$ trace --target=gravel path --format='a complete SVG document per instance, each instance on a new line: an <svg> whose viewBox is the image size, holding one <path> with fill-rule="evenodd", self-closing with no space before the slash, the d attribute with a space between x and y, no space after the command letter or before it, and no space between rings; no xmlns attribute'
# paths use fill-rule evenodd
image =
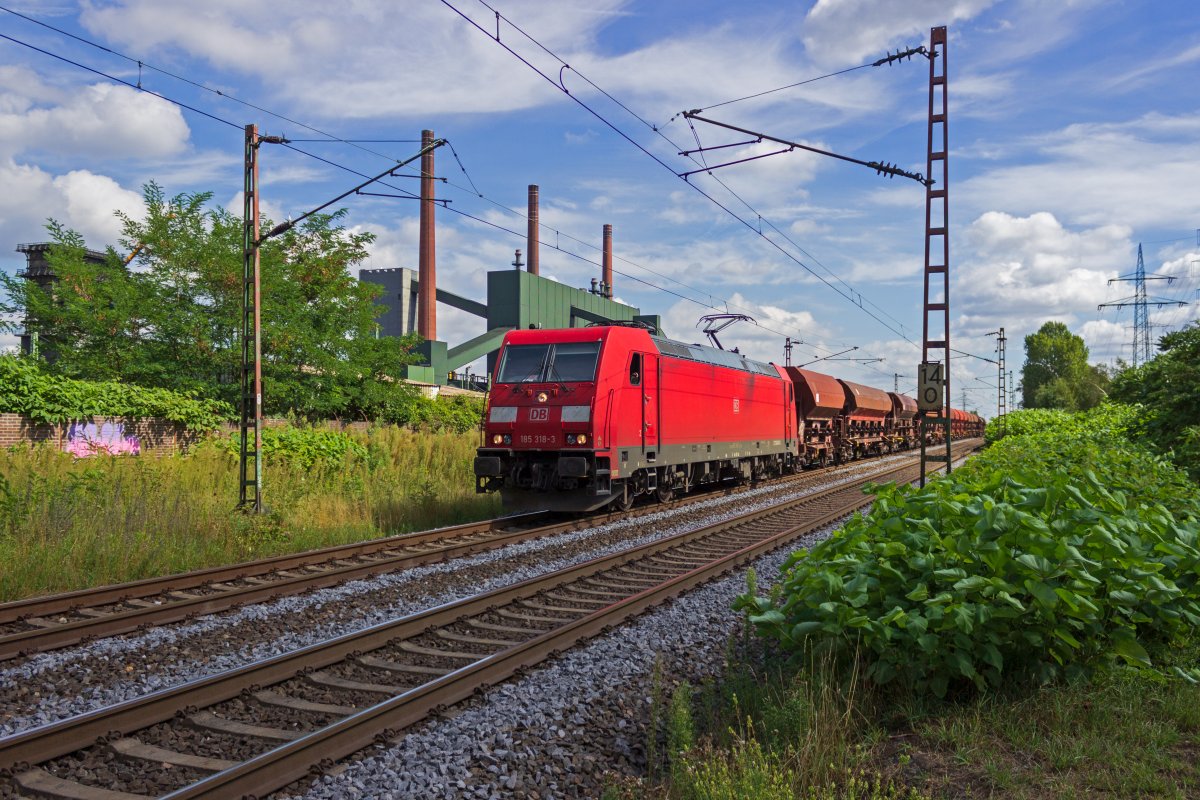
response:
<svg viewBox="0 0 1200 800"><path fill-rule="evenodd" d="M764 486L733 495L717 497L680 509L523 543L442 564L429 565L253 606L187 623L36 656L0 671L0 738L236 667L467 596L504 586L623 549L631 545L667 536L849 480L900 456L866 462L817 487Z"/></svg>

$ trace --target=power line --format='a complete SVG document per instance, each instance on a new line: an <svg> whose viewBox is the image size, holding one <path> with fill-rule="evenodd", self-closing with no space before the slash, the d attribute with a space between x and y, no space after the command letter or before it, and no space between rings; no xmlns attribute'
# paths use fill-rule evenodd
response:
<svg viewBox="0 0 1200 800"><path fill-rule="evenodd" d="M133 83L88 66L61 55L49 51L27 42L17 39L6 34L0 33L0 37L7 40L105 78L137 90L142 91L218 122L239 129L243 127L205 111L173 99L154 91L140 87Z"/></svg>
<svg viewBox="0 0 1200 800"><path fill-rule="evenodd" d="M294 119L238 98L223 91L214 89L192 79L161 69L142 61L5 7L0 6L0 10L4 11L103 51L137 64L140 68L146 68L253 109L329 138L325 139L307 139L289 140L319 143L338 142L357 146L358 142L408 142L417 140L395 139L348 139L336 136ZM241 125L168 96L142 86L140 81L136 84L113 75L36 46L6 35L0 34L4 38L114 82L148 94L228 126L240 129ZM649 287L707 308L717 308L711 302L706 304L700 301L619 270L618 274ZM756 231L761 237L791 260L803 267L823 283L853 302L853 298L848 297L802 262L797 259L760 231ZM288 149L333 167L366 178L364 173L302 149L283 143ZM480 192L451 144L451 150L460 169L471 186L471 190L474 195L520 216L517 211L488 198ZM622 257L617 257L620 261L683 286L712 300L712 295L680 281ZM666 168L670 167L647 151L611 123L585 104L577 100L582 106L603 122ZM647 126L653 128L651 125L609 93L605 91L585 76L576 72L586 82ZM456 213L516 235L521 235L508 229L456 209L450 209ZM744 224L748 224L745 220L704 191L697 189L708 199ZM509 20L505 21L563 64L565 69L569 68L564 62ZM767 219L767 224L783 238L802 252L806 252L772 223ZM365 152L392 161L396 159L368 148L357 147ZM404 193L402 197L417 198L416 194L384 182L384 185ZM592 264L596 263L561 248L547 243L555 249ZM784 333L760 323L755 323L759 328L782 337ZM548 80L547 76L505 45L510 52ZM822 264L822 268L851 291L855 291L838 276ZM749 204L721 181L717 180L730 193L753 211ZM567 238L594 249L599 249L590 243L567 234ZM908 340L907 336L901 331L896 331L873 314L867 313L888 328ZM450 6L454 10L478 28L479 26L456 9ZM858 292L859 308L865 298ZM806 345L815 350L825 350L817 345ZM727 306L737 306L721 298L722 302ZM559 87L566 93L570 94L561 83L560 77ZM815 261L811 254L806 254ZM562 231L555 230L556 235ZM868 299L867 303L875 304ZM449 183L461 189L456 184Z"/></svg>
<svg viewBox="0 0 1200 800"><path fill-rule="evenodd" d="M342 138L295 119L243 100L222 90L215 89L185 76L179 75L67 31L4 6L0 6L1 10L94 48L138 65L139 71L144 68L182 82L225 99L328 138L333 141L349 144L365 152L394 162L398 160L359 145L355 141ZM114 77L45 51L41 51L135 89L148 92L181 106L216 119L214 115L187 106L143 87L140 80L135 84ZM243 127L224 120L218 120L233 125L239 128Z"/></svg>
<svg viewBox="0 0 1200 800"><path fill-rule="evenodd" d="M399 139L346 139L324 131L302 122L241 99L221 90L213 89L200 82L154 66L143 61L0 5L1 10L105 52L151 70L244 106L327 137L326 139L289 139L283 145L291 150L333 167L366 178L366 174L310 152L291 146L290 142L330 143L335 142L355 145L359 142L417 142L421 140ZM118 83L148 93L186 109L191 110L235 128L242 129L240 125L183 103L165 95L132 83L50 52L34 47L40 51ZM481 194L452 144L448 142L451 152L468 183L474 195L506 211L524 217L523 213ZM714 295L618 255L617 260L675 283L712 300ZM547 226L539 225L584 246L600 249L591 243ZM583 76L586 81L630 113L635 114L628 107ZM399 160L369 148L357 147L367 153L394 162ZM403 193L403 197L417 199L419 195L384 182L380 183ZM649 282L634 278L639 282L675 296L682 296ZM692 298L684 298L703 307L719 308L711 303L705 304ZM443 178L442 181L465 191L467 189ZM757 326L781 336L786 335L765 326ZM718 298L728 307L730 303L723 298ZM21 45L26 43L12 39ZM625 273L618 273L628 277L633 277Z"/></svg>
<svg viewBox="0 0 1200 800"><path fill-rule="evenodd" d="M659 165L679 177L672 167L565 87L563 76L569 70L651 129L662 135L660 131L570 65L483 0L476 0L483 6L494 13L498 24L502 20L544 52L560 63L561 67L557 78L548 75L499 38L499 34L494 36L473 19L447 0L440 0L443 4L479 31L491 39L534 72L572 99L575 103ZM689 186L767 242L787 258L792 261L889 330L915 345L909 337L866 309L772 239L766 236L752 224L695 183L683 181Z"/></svg>

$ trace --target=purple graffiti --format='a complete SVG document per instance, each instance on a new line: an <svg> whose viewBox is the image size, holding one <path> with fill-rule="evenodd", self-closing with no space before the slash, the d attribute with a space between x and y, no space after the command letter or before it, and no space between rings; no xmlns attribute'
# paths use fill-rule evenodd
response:
<svg viewBox="0 0 1200 800"><path fill-rule="evenodd" d="M106 455L131 454L136 455L140 454L140 441L136 435L125 436L123 422L105 422L98 426L91 422L86 423L78 422L70 424L64 451L78 457L84 457L101 454Z"/></svg>

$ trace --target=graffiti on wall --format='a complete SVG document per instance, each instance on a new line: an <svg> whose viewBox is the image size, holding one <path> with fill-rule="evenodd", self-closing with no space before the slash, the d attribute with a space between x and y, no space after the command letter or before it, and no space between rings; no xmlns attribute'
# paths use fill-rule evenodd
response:
<svg viewBox="0 0 1200 800"><path fill-rule="evenodd" d="M71 423L64 447L65 451L77 457L85 457L95 455L110 455L127 454L138 455L140 451L140 441L136 435L125 435L123 422L108 421L98 425L93 422L81 422Z"/></svg>

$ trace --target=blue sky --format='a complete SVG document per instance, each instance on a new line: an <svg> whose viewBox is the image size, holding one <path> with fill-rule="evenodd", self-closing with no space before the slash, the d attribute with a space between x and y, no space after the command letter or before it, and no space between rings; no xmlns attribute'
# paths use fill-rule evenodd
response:
<svg viewBox="0 0 1200 800"><path fill-rule="evenodd" d="M94 248L117 243L116 208L137 214L141 184L155 179L169 194L204 191L240 211L242 124L296 139L323 138L298 123L344 139L414 140L425 127L450 140L467 174L444 147L437 155L443 195L460 214L438 211L439 285L483 300L486 270L505 269L524 242L526 185L541 186L542 274L579 287L597 275L602 224L613 224L617 298L662 315L669 335L694 342L707 304L751 314L762 326L730 329L722 339L762 358L783 361L783 335L798 337L797 364L853 346L879 363L825 362L816 367L873 385L913 387L919 356L924 194L919 184L811 154L778 155L715 173L739 198L705 175L691 181L763 230L778 248L672 174L695 167L676 152L696 143L679 110L704 107L716 119L861 158L924 172L927 62L864 68L716 109L717 103L868 63L896 48L926 44L933 24L949 26L952 337L956 349L992 357L996 328L1008 330L1010 368L1020 370L1023 336L1053 318L1085 336L1095 362L1128 358L1132 309L1097 311L1096 305L1132 295L1132 286L1107 282L1134 269L1138 242L1145 243L1146 269L1179 278L1150 285L1150 293L1192 303L1151 313L1163 332L1200 316L1200 100L1200 16L1193 2L1034 2L1030 0L820 0L816 3L639 1L429 0L244 4L235 0L189 5L163 0L9 2L4 6L129 57L125 58L0 11L0 33L134 84L142 86L220 118L216 121L10 41L0 44L0 268L20 269L16 243L42 240L47 216L81 230ZM303 212L359 182L357 176L291 150L263 150L261 186L265 212L277 219ZM358 197L348 200L346 224L378 235L368 267L416 266L417 206L410 200ZM366 143L296 142L294 147L372 175L417 151L410 141ZM954 361L955 403L993 413L995 366L968 356ZM456 10L495 34L495 8L529 37L502 21L500 40L545 73L563 76L564 86L601 116L594 116L466 21ZM441 307L439 337L455 343L480 332L478 320ZM695 132L706 146L738 140L699 123ZM865 311L814 277L798 260L848 294L861 294ZM743 157L768 150L761 144L717 152ZM667 165L667 169L610 128L606 120Z"/></svg>

